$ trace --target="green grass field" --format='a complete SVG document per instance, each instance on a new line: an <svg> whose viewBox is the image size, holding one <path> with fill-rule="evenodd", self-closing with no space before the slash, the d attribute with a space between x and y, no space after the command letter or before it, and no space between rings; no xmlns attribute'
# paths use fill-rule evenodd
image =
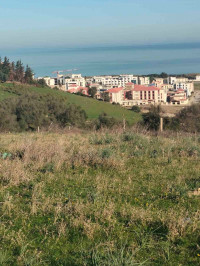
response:
<svg viewBox="0 0 200 266"><path fill-rule="evenodd" d="M66 99L66 103L75 104L81 106L81 108L85 110L89 119L95 119L103 112L107 113L110 116L115 118L119 120L121 120L124 118L128 121L130 125L132 125L137 122L141 119L141 115L125 109L117 105L112 105L109 103L99 101L86 97L84 97L68 93L62 91L58 91L47 88L38 88L38 87L23 85L25 86L21 86L26 89L27 93L29 91L36 92L40 94L50 94L56 96L56 95L65 97ZM0 87L0 100L2 100L9 97L18 96L13 93L12 92L13 84L1 84ZM10 92L6 91L6 90L11 87ZM20 86L15 85L15 88L20 88Z"/></svg>
<svg viewBox="0 0 200 266"><path fill-rule="evenodd" d="M166 134L166 136L152 136L131 132L108 131L96 133L76 132L61 134L40 133L36 134L0 134L0 153L11 153L10 157L0 159L0 265L6 266L11 265L57 266L64 265L114 265L118 266L147 265L200 265L200 196L193 195L193 191L200 189L200 180L199 176L200 168L200 136L194 135Z"/></svg>

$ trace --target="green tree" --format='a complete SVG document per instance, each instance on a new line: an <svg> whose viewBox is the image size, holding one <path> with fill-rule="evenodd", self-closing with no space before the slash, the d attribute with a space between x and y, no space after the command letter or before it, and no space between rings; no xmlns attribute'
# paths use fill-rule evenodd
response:
<svg viewBox="0 0 200 266"><path fill-rule="evenodd" d="M41 86L43 87L47 86L46 81L44 79L40 79L36 82ZM55 87L54 86L54 90L56 88L57 89L59 88Z"/></svg>
<svg viewBox="0 0 200 266"><path fill-rule="evenodd" d="M24 68L22 63L21 60L20 60L16 62L15 73L15 80L19 82L23 82L24 80Z"/></svg>
<svg viewBox="0 0 200 266"><path fill-rule="evenodd" d="M5 57L3 62L2 65L3 80L4 79L3 81L7 81L9 79L10 69L10 63L8 58L6 57Z"/></svg>
<svg viewBox="0 0 200 266"><path fill-rule="evenodd" d="M102 94L101 92L101 97L103 100L104 101L109 102L110 100L109 93L107 92L103 92Z"/></svg>
<svg viewBox="0 0 200 266"><path fill-rule="evenodd" d="M26 68L24 79L26 83L31 84L33 83L33 72L31 68L27 65Z"/></svg>
<svg viewBox="0 0 200 266"><path fill-rule="evenodd" d="M94 98L97 92L97 88L96 87L92 87L88 89L88 94L93 98Z"/></svg>
<svg viewBox="0 0 200 266"><path fill-rule="evenodd" d="M147 113L142 115L143 117L143 124L148 127L146 128L149 130L156 130L156 132L159 128L160 124L160 114L162 111L161 107L160 105L156 106L152 105L150 108L149 113Z"/></svg>

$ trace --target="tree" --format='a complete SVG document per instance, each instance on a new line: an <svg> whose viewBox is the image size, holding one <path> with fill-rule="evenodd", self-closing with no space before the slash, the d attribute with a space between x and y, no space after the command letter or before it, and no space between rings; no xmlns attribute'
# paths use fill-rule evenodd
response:
<svg viewBox="0 0 200 266"><path fill-rule="evenodd" d="M163 71L160 75L161 78L167 78L168 76L168 74L164 72Z"/></svg>
<svg viewBox="0 0 200 266"><path fill-rule="evenodd" d="M47 86L46 81L43 79L39 79L38 82L39 85L43 87ZM57 89L59 88L55 87L54 86L54 90L56 88Z"/></svg>
<svg viewBox="0 0 200 266"><path fill-rule="evenodd" d="M24 68L22 63L21 60L20 60L16 62L15 73L15 80L21 82L25 81L24 80Z"/></svg>
<svg viewBox="0 0 200 266"><path fill-rule="evenodd" d="M88 89L88 94L93 98L94 98L97 92L97 88L96 87L92 87Z"/></svg>
<svg viewBox="0 0 200 266"><path fill-rule="evenodd" d="M24 79L26 83L31 84L33 83L33 72L31 68L27 65L25 73Z"/></svg>
<svg viewBox="0 0 200 266"><path fill-rule="evenodd" d="M15 64L13 61L10 65L10 69L9 78L10 81L14 81L15 77Z"/></svg>
<svg viewBox="0 0 200 266"><path fill-rule="evenodd" d="M149 113L147 113L142 115L143 117L143 122L146 127L147 125L147 129L150 130L158 130L160 125L160 114L162 111L161 107L160 105L156 106L153 106L153 104L150 108Z"/></svg>
<svg viewBox="0 0 200 266"><path fill-rule="evenodd" d="M9 59L6 57L5 56L2 66L3 80L3 81L7 81L9 78L10 70L10 66Z"/></svg>
<svg viewBox="0 0 200 266"><path fill-rule="evenodd" d="M102 94L101 92L101 97L103 100L104 101L109 102L110 100L109 93L107 92L103 92Z"/></svg>

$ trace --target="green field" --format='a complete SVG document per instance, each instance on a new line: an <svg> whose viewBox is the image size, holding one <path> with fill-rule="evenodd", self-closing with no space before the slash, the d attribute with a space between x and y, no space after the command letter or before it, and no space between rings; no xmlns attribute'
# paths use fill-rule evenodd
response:
<svg viewBox="0 0 200 266"><path fill-rule="evenodd" d="M36 92L40 94L50 94L56 96L56 95L65 97L66 101L66 103L79 105L83 109L87 112L88 119L95 119L103 112L107 113L110 116L115 118L119 120L121 120L124 118L128 121L130 125L131 125L137 122L141 119L141 115L125 109L117 105L112 105L109 103L99 101L86 97L84 97L68 93L47 88L40 88L32 86L25 85L23 86L18 85L13 86L18 89L21 87L27 92L31 91L32 92ZM17 96L16 94L12 92L13 84L1 84L0 87L0 100L2 100L9 97ZM10 87L10 93L7 91Z"/></svg>
<svg viewBox="0 0 200 266"><path fill-rule="evenodd" d="M0 159L0 265L6 266L21 265L43 266L78 265L105 265L109 266L156 265L200 265L200 195L193 195L194 191L200 188L200 180L199 176L200 168L200 136L196 135L165 134L171 137L159 136L152 136L130 132L108 131L95 133L78 132L61 134L40 133L30 134L0 134L0 153L11 155Z"/></svg>

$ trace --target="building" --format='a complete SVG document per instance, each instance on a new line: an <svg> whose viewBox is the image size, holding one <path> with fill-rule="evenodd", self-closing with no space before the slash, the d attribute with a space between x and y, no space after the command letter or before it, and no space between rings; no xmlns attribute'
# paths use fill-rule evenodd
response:
<svg viewBox="0 0 200 266"><path fill-rule="evenodd" d="M107 87L108 88L113 88L124 87L126 83L128 83L130 82L134 84L138 84L138 77L130 74L123 74L125 75L109 76L94 76L93 82L96 83L100 84Z"/></svg>
<svg viewBox="0 0 200 266"><path fill-rule="evenodd" d="M44 79L47 85L52 88L58 85L58 79L57 78L45 77L44 78L40 77L39 76L38 81L40 79Z"/></svg>
<svg viewBox="0 0 200 266"><path fill-rule="evenodd" d="M72 87L70 88L66 91L70 93L76 93L74 94L78 93L78 92L83 94L84 95L89 96L88 92L88 88L86 87Z"/></svg>
<svg viewBox="0 0 200 266"><path fill-rule="evenodd" d="M109 93L110 101L112 104L114 102L124 106L130 107L134 105L142 105L155 104L166 103L167 97L167 95L166 90L157 87L151 86L133 85L131 88L129 82L126 86L126 88L122 87L110 89L107 92Z"/></svg>
<svg viewBox="0 0 200 266"><path fill-rule="evenodd" d="M150 78L148 77L142 76L138 78L138 84L141 85L149 85L150 83Z"/></svg>
<svg viewBox="0 0 200 266"><path fill-rule="evenodd" d="M185 83L189 81L189 79L184 77L172 77L172 76L168 78L168 83L170 84L181 83Z"/></svg>
<svg viewBox="0 0 200 266"><path fill-rule="evenodd" d="M84 77L81 76L81 74L73 74L69 75L66 76L64 74L61 78L60 76L60 84L61 82L63 86L64 85L66 90L70 89L70 87L74 86L72 85L79 87L84 87L86 86L86 82Z"/></svg>
<svg viewBox="0 0 200 266"><path fill-rule="evenodd" d="M196 75L196 77L195 81L200 82L200 75Z"/></svg>
<svg viewBox="0 0 200 266"><path fill-rule="evenodd" d="M113 103L117 103L122 104L122 103L124 100L124 88L122 87L118 87L120 88L113 88L106 91L108 93L109 93L110 102Z"/></svg>
<svg viewBox="0 0 200 266"><path fill-rule="evenodd" d="M167 95L166 90L158 87L153 86L149 86L135 85L133 90L132 91L132 97L134 101L134 105L138 105L155 104L166 103L167 97Z"/></svg>
<svg viewBox="0 0 200 266"><path fill-rule="evenodd" d="M186 91L182 89L178 89L177 91L172 92L168 92L168 100L171 104L178 105L184 105L188 104L188 100L187 96Z"/></svg>
<svg viewBox="0 0 200 266"><path fill-rule="evenodd" d="M191 95L194 91L194 83L192 82L178 82L174 84L174 88L176 91L180 89L182 89L186 92L187 96L188 97L192 96Z"/></svg>

